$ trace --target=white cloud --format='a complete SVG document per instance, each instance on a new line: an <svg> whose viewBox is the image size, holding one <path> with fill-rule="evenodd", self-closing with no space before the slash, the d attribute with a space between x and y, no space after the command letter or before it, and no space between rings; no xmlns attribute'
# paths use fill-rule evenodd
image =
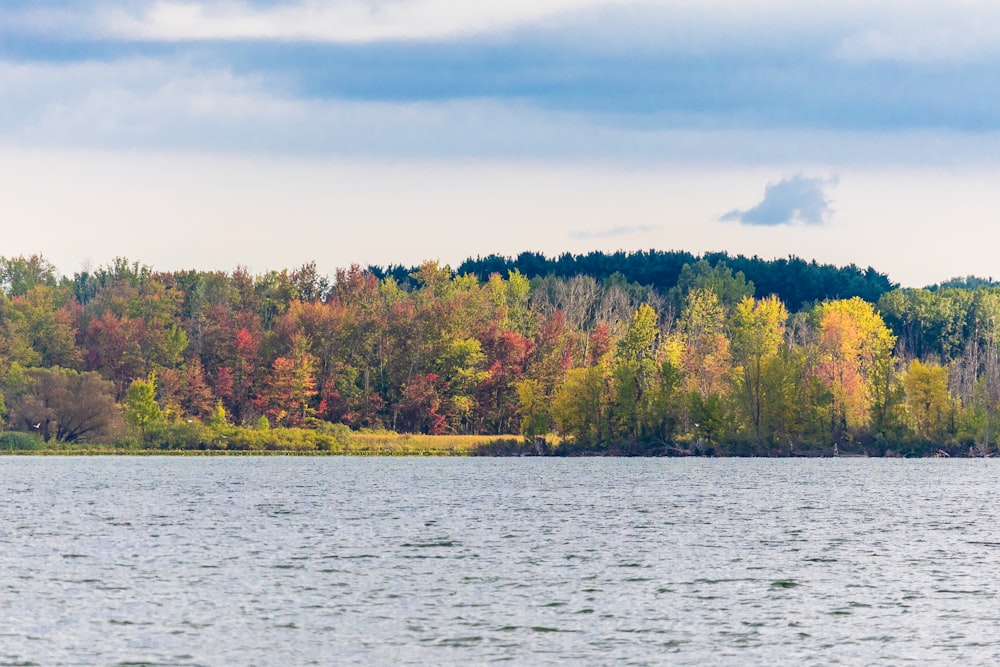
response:
<svg viewBox="0 0 1000 667"><path fill-rule="evenodd" d="M627 0L506 0L502 2L456 2L452 0L343 0L332 2L307 0L260 8L235 0L220 2L196 2L172 0L157 0L139 11L114 10L105 14L103 21L107 33L120 38L175 41L207 39L234 40L243 39L332 41L345 43L399 39L432 39L497 31L543 20L561 13L612 5L619 6L636 4Z"/></svg>
<svg viewBox="0 0 1000 667"><path fill-rule="evenodd" d="M207 40L302 41L356 43L389 40L434 40L498 33L524 28L540 28L553 43L576 43L594 51L615 50L705 54L749 47L771 50L784 45L851 62L888 61L919 62L992 62L1000 52L1000 4L992 0L965 0L960 3L914 3L910 0L842 0L836 3L803 3L799 0L512 0L500 2L433 0L297 0L259 5L243 0L87 0L70 6L0 9L0 24L8 31L21 31L51 38L168 42Z"/></svg>
<svg viewBox="0 0 1000 667"><path fill-rule="evenodd" d="M843 33L834 54L846 60L863 62L880 61L920 63L981 61L995 57L1000 51L1000 7L997 3L973 0L961 3L888 4L863 15L863 20L855 20L850 30Z"/></svg>
<svg viewBox="0 0 1000 667"><path fill-rule="evenodd" d="M826 5L805 5L797 0L512 0L497 2L438 0L302 0L257 8L242 0L199 1L157 0L128 7L101 7L69 24L68 14L41 13L34 22L54 26L62 15L62 24L79 32L81 24L99 35L128 40L175 41L202 40L298 40L351 43L385 40L429 40L498 32L532 25L554 26L555 19L575 28L559 38L592 40L596 33L602 36L592 48L641 47L682 51L727 48L740 43L777 43L814 38L829 40L830 55L854 61L877 60L929 61L983 59L1000 50L1000 5L990 0L968 0L959 4L914 4L908 0L887 0L876 5L862 0L848 0Z"/></svg>

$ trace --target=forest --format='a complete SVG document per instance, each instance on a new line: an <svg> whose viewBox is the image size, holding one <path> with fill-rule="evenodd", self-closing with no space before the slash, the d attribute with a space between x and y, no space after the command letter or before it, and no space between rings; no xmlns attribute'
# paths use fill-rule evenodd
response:
<svg viewBox="0 0 1000 667"><path fill-rule="evenodd" d="M104 443L111 447L148 449L333 451L360 433L486 435L519 443L511 451L573 455L821 456L855 454L878 456L988 456L996 453L1000 435L1000 285L970 277L922 289L902 289L872 268L836 267L794 258L770 260L727 255L653 252L547 256L536 253L466 260L456 271L433 260L412 268L355 266L322 276L314 263L282 271L159 271L125 258L65 277L42 256L0 258L0 449L33 449L44 443Z"/></svg>

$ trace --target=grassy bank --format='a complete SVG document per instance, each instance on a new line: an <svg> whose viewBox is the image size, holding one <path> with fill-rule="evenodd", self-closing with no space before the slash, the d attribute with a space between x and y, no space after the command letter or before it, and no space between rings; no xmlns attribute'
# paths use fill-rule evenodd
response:
<svg viewBox="0 0 1000 667"><path fill-rule="evenodd" d="M514 455L530 451L519 436L484 436L403 434L388 432L351 432L345 429L334 432L299 429L272 429L264 431L234 427L213 430L185 425L176 425L148 434L143 438L127 438L113 444L97 444L44 442L32 434L6 433L0 436L0 455L45 455L49 456L118 455L244 456L249 455L349 456L447 456Z"/></svg>

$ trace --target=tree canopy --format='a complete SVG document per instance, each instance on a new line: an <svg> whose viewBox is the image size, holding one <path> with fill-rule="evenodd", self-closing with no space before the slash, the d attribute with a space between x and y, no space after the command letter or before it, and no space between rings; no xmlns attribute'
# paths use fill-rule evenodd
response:
<svg viewBox="0 0 1000 667"><path fill-rule="evenodd" d="M1000 417L1000 288L979 280L930 289L899 289L873 269L839 268L793 259L768 261L716 253L698 258L683 252L651 252L546 256L536 253L469 260L456 271L431 260L409 270L351 267L323 277L312 262L295 269L252 274L241 266L229 271L160 271L126 258L65 278L43 257L0 259L0 401L7 427L54 440L112 440L128 433L144 442L184 439L174 425L197 424L209 429L190 439L202 446L223 446L223 429L244 426L264 438L279 438L281 429L385 429L406 433L558 436L563 452L705 453L771 455L855 450L869 452L996 452Z"/></svg>

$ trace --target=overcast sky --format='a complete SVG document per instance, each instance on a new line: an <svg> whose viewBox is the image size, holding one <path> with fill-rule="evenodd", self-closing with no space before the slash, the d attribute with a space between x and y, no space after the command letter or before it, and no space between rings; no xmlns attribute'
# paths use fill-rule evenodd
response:
<svg viewBox="0 0 1000 667"><path fill-rule="evenodd" d="M873 267L914 287L965 274L1000 277L1000 253L995 251L1000 188L1000 3L973 0L936 6L900 1L816 3L786 0L507 0L498 3L442 0L216 1L3 0L0 11L0 255L42 252L66 274L122 256L160 268L291 268L314 259L325 272L351 263L412 264L430 258L453 264L476 254L657 248L788 256Z"/></svg>

